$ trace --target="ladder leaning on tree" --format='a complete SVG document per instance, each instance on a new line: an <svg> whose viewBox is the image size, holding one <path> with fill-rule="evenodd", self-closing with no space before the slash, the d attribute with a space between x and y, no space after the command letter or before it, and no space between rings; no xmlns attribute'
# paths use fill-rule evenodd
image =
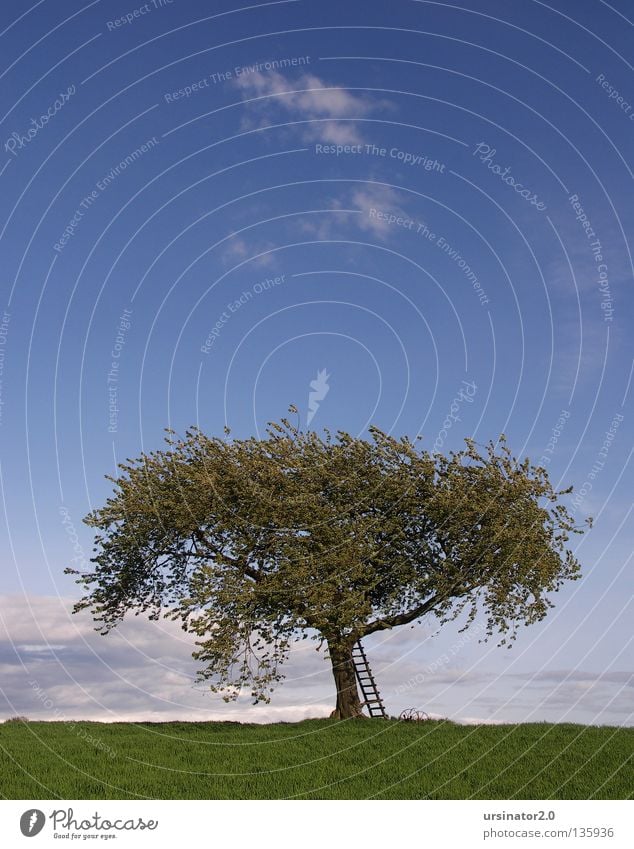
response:
<svg viewBox="0 0 634 849"><path fill-rule="evenodd" d="M360 640L353 645L352 654L356 675L363 697L363 704L367 707L370 717L375 717L388 718L383 701L380 695L374 678L371 671L364 649Z"/></svg>

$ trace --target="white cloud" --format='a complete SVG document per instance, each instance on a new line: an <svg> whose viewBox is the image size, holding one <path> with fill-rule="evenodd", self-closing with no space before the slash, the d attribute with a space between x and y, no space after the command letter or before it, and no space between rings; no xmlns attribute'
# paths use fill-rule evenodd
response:
<svg viewBox="0 0 634 849"><path fill-rule="evenodd" d="M282 74L274 71L252 73L239 76L234 83L248 101L245 126L261 128L277 122L274 113L290 121L310 122L295 128L305 143L319 142L327 144L359 144L364 141L358 125L352 118L364 118L394 108L387 101L358 94L329 84L314 74L304 74L294 80L288 79ZM370 215L371 208L394 213L398 216L410 217L404 207L407 200L403 194L387 186L370 183L364 187L348 191L344 196L330 202L333 209L359 208L359 214L327 215L320 219L305 219L299 225L301 230L321 240L340 238L342 225L351 225L385 241L395 233L394 225Z"/></svg>
<svg viewBox="0 0 634 849"><path fill-rule="evenodd" d="M16 715L43 720L83 719L97 721L164 721L172 719L264 722L287 721L328 716L334 705L334 691L328 666L321 654L306 651L314 644L300 644L287 666L287 682L275 691L274 704L253 706L249 697L228 705L204 684L196 684L196 665L191 656L195 641L175 623L168 620L150 621L143 617L131 617L107 636L98 635L88 614L71 615L73 600L64 598L42 597L0 596L0 719Z"/></svg>
<svg viewBox="0 0 634 849"><path fill-rule="evenodd" d="M411 218L411 214L406 211L405 206L407 199L401 193L389 186L368 182L362 186L351 189L343 199L330 200L330 207L334 212L324 214L320 217L312 216L299 221L299 227L302 232L321 240L327 241L333 239L340 240L344 232L343 227L356 228L385 242L398 233L399 227L376 215L377 211L392 214L398 217Z"/></svg>
<svg viewBox="0 0 634 849"><path fill-rule="evenodd" d="M246 258L249 254L249 248L246 242L242 238L235 237L229 241L224 251L223 257L228 261L240 261Z"/></svg>
<svg viewBox="0 0 634 849"><path fill-rule="evenodd" d="M223 262L229 265L235 266L248 259L253 267L265 269L275 266L276 258L275 245L269 241L247 243L243 238L235 237L229 241L227 245L221 254Z"/></svg>
<svg viewBox="0 0 634 849"><path fill-rule="evenodd" d="M411 216L404 207L406 201L403 194L389 186L378 184L367 184L362 187L354 189L352 193L352 205L360 209L361 215L353 216L353 220L361 229L369 232L383 240L387 240L390 234L394 234L398 229L398 225L388 222L382 217L378 217L375 212L386 213L411 220Z"/></svg>
<svg viewBox="0 0 634 849"><path fill-rule="evenodd" d="M375 106L374 102L369 98L350 93L344 89L330 86L313 74L304 74L294 81L288 79L278 72L256 72L238 77L235 82L238 88L248 96L263 97L279 97L282 107L288 111L299 112L311 118L328 117L361 117L370 113Z"/></svg>
<svg viewBox="0 0 634 849"><path fill-rule="evenodd" d="M591 686L604 682L619 684L626 686L634 687L634 671L598 671L558 669L541 671L533 675L525 674L516 676L535 682L542 682L559 684L565 681L570 682L579 682Z"/></svg>
<svg viewBox="0 0 634 849"><path fill-rule="evenodd" d="M271 123L270 112L276 108L290 119L313 122L301 128L301 134L305 141L322 141L326 143L351 144L361 143L362 138L357 126L351 119L364 117L378 110L389 108L387 102L352 93L342 88L329 85L314 74L305 74L292 81L276 71L268 72L258 72L242 75L235 80L235 84L247 100L258 98L266 98L261 102L249 102L250 111L257 113L260 119L256 125L261 127ZM263 120L265 112L267 117Z"/></svg>

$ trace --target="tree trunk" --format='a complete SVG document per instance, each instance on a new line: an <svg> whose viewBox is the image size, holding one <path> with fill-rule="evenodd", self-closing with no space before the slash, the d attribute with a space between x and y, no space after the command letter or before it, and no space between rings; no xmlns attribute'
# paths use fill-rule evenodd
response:
<svg viewBox="0 0 634 849"><path fill-rule="evenodd" d="M362 712L362 704L359 698L355 669L352 657L352 645L339 645L335 646L329 643L328 650L332 666L336 689L336 707L329 717L337 719L358 718L365 718Z"/></svg>

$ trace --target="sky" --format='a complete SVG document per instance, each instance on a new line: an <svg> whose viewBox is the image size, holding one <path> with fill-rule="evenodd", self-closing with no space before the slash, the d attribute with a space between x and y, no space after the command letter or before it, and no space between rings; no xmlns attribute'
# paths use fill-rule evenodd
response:
<svg viewBox="0 0 634 849"><path fill-rule="evenodd" d="M618 725L632 724L632 318L632 177L634 129L632 9L624 0L427 2L423 0L292 0L244 5L173 0L75 2L5 0L0 11L0 490L0 671L0 717L123 719L292 719L329 714L335 699L328 663L310 640L293 651L286 680L269 705L229 704L196 683L191 638L170 623L133 617L107 638L96 635L89 617L70 614L79 591L63 568L87 564L94 540L81 518L108 498L118 462L161 447L166 427L259 436L296 404L302 427L365 434L372 423L396 435L422 435L426 449L458 450L467 436L483 443L505 432L515 455L543 464L557 487L575 487L563 500L580 523L592 515L593 529L572 541L584 576L560 591L546 620L523 630L510 651L482 641L478 621L468 632L434 622L368 638L366 649L390 714L412 707L462 722L560 721Z"/></svg>

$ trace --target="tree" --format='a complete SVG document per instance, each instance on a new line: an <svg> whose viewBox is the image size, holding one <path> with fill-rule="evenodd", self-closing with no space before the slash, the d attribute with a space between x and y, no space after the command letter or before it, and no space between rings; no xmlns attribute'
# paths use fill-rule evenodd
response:
<svg viewBox="0 0 634 849"><path fill-rule="evenodd" d="M502 643L515 639L518 625L540 621L553 604L548 595L579 576L579 564L566 546L571 533L581 533L559 498L572 489L555 492L544 469L513 458L504 438L480 448L469 439L464 450L444 456L423 451L418 440L397 439L373 427L367 440L344 433L301 432L286 420L270 426L265 439L209 437L194 427L181 437L168 430L165 448L121 464L113 495L83 521L97 530L93 572L74 573L86 592L74 610L91 609L101 632L106 633L130 611L174 618L197 639L194 657L202 663L198 675L230 701L248 686L255 701L268 701L294 639L310 637L326 642L336 686L335 718L362 715L351 652L356 639L411 623L432 612L442 624L465 612L465 628L480 614L486 618L485 639L498 632Z"/></svg>

